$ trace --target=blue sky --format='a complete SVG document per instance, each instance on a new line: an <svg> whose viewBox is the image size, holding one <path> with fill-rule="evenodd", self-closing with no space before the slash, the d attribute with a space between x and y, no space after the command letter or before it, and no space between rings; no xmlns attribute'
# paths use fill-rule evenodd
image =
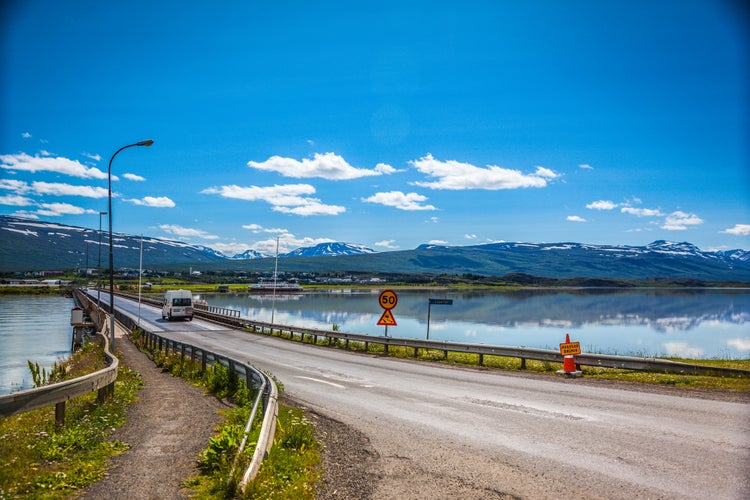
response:
<svg viewBox="0 0 750 500"><path fill-rule="evenodd" d="M96 229L107 206L107 165L119 147L152 138L154 146L129 148L116 155L112 168L114 231L188 241L233 254L250 248L272 254L279 236L282 252L330 240L362 244L375 250L410 249L426 242L461 245L508 241L643 245L655 240L688 241L704 249L750 248L750 163L748 135L748 12L735 1L668 1L265 2L9 1L2 2L0 94L0 214L25 216Z"/></svg>

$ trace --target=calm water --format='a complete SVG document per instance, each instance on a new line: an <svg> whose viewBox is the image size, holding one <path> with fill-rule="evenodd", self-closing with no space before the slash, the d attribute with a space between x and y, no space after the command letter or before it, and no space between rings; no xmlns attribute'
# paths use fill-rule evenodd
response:
<svg viewBox="0 0 750 500"><path fill-rule="evenodd" d="M428 298L453 298L453 305L433 305L430 309L429 338L435 340L557 349L568 332L572 341L580 341L583 351L611 354L649 356L675 356L693 358L750 358L750 290L645 290L622 292L594 290L564 291L521 291L509 293L472 293L398 292L398 305L391 311L398 325L388 327L388 336L411 338L427 338ZM386 333L384 327L376 325L383 311L378 304L379 289L371 292L309 293L293 296L277 296L275 302L270 296L210 294L202 295L210 305L238 309L243 317L269 322L273 311L274 322L330 330L335 323L341 331L379 335Z"/></svg>
<svg viewBox="0 0 750 500"><path fill-rule="evenodd" d="M392 312L397 324L388 328L388 336L425 339L427 332L428 298L453 298L453 305L435 305L431 306L430 339L461 342L557 349L568 332L572 341L579 341L584 351L610 354L699 358L750 358L750 290L683 290L679 291L645 290L618 292L595 290L565 291L524 291L509 293L477 293L398 292L398 304ZM33 386L27 359L49 369L56 360L69 356L73 328L69 324L72 299L42 296L0 297L0 395ZM276 323L330 330L335 323L341 331L379 335L386 333L384 327L375 325L383 312L378 303L379 289L368 292L306 293L301 295L272 297L246 294L202 294L210 305L240 310L243 317L268 322L273 314Z"/></svg>
<svg viewBox="0 0 750 500"><path fill-rule="evenodd" d="M71 352L72 330L70 323L70 312L74 305L73 299L54 296L0 296L0 395L33 387L33 383L27 362L32 361L49 370L56 361L67 358Z"/></svg>

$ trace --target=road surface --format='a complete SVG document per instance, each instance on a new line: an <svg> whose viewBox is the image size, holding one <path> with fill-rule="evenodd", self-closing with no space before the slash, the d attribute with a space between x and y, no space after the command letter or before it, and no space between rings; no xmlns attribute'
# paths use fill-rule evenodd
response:
<svg viewBox="0 0 750 500"><path fill-rule="evenodd" d="M191 322L166 322L158 309L141 304L141 320L144 327L168 337L249 362L280 380L287 395L366 434L381 461L378 497L423 498L496 498L500 497L545 498L569 496L579 498L750 498L750 404L745 401L731 401L625 389L578 379L523 376L515 373L463 368L354 353L233 330L196 319ZM117 298L117 304L136 316L138 305Z"/></svg>

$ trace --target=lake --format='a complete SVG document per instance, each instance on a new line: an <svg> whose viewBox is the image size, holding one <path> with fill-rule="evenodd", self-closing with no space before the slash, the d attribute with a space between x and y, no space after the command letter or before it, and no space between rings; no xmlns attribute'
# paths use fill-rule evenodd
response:
<svg viewBox="0 0 750 500"><path fill-rule="evenodd" d="M569 332L572 341L579 341L584 352L644 356L733 359L750 359L750 289L677 290L645 289L622 291L594 289L565 290L529 290L495 293L474 291L458 292L396 291L399 300L392 313L397 325L388 327L388 336L425 339L427 335L428 302L430 298L452 299L452 305L434 305L430 307L429 338L433 340L556 349ZM66 358L70 352L72 329L69 323L73 299L53 296L0 297L0 394L33 387L27 360L49 369L55 361ZM211 305L239 310L243 317L269 323L273 314L276 323L330 330L336 326L339 330L380 336L385 334L385 328L376 324L383 312L378 301L380 291L338 290L280 296L241 294L195 294Z"/></svg>
<svg viewBox="0 0 750 500"><path fill-rule="evenodd" d="M73 299L59 296L43 296L0 296L0 395L34 387L27 361L38 363L40 367L50 369L56 361L67 359L71 352L72 336L73 332L70 323L71 310L75 305Z"/></svg>
<svg viewBox="0 0 750 500"><path fill-rule="evenodd" d="M569 332L572 341L580 341L583 351L608 354L667 357L742 359L750 357L750 289L683 289L679 290L645 289L622 291L594 289L571 289L567 290L525 290L497 293L474 291L456 292L398 291L398 302L392 313L397 324L388 328L388 336L426 339L428 308L430 313L429 338L433 340L556 349ZM379 290L353 291L316 292L276 297L246 294L200 294L211 305L240 310L243 317L259 321L270 322L272 314L276 323L331 330L335 324L340 331L384 336L386 328L376 325L383 311L378 304ZM430 298L452 298L452 305L427 305Z"/></svg>

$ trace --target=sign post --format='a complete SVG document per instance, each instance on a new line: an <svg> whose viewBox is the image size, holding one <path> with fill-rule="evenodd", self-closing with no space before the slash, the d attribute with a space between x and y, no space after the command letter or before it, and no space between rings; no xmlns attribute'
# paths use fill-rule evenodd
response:
<svg viewBox="0 0 750 500"><path fill-rule="evenodd" d="M384 310L384 311L376 325L385 326L385 336L388 337L388 326L398 326L391 310L395 308L398 302L398 298L395 292L391 290L385 290L380 293L378 300L380 305Z"/></svg>
<svg viewBox="0 0 750 500"><path fill-rule="evenodd" d="M427 327L426 340L429 340L430 318L431 314L431 307L433 304L438 305L453 305L453 299L436 299L430 298L428 304L428 310Z"/></svg>

